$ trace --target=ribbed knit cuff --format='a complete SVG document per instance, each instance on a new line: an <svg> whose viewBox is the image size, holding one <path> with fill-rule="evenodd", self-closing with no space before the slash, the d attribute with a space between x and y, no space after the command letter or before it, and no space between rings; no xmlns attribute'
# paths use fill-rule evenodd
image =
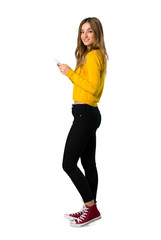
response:
<svg viewBox="0 0 161 240"><path fill-rule="evenodd" d="M70 78L70 76L75 72L71 69L69 69L69 70L66 75L66 76Z"/></svg>

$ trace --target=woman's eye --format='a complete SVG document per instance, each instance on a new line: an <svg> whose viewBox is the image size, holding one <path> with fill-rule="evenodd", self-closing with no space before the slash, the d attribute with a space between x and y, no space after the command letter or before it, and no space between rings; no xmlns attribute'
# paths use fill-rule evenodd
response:
<svg viewBox="0 0 161 240"><path fill-rule="evenodd" d="M92 33L92 31L88 31L88 33ZM84 32L81 32L82 35Z"/></svg>

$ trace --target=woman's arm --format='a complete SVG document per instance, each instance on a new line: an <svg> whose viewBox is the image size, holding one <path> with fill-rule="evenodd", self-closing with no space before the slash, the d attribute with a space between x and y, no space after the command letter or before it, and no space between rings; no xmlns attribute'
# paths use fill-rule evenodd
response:
<svg viewBox="0 0 161 240"><path fill-rule="evenodd" d="M101 64L99 59L96 53L94 52L89 52L86 57L86 62L88 73L87 79L85 79L79 76L76 72L71 69L70 68L66 74L72 82L73 83L77 85L86 91L87 91L94 95L96 94L99 88L100 84L100 78Z"/></svg>

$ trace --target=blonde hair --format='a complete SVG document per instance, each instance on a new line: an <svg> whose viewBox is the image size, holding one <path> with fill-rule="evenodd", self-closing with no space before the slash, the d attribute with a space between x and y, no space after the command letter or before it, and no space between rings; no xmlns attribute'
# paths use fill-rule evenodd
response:
<svg viewBox="0 0 161 240"><path fill-rule="evenodd" d="M95 17L91 17L87 18L84 18L86 19L82 20L79 26L78 33L77 43L77 47L75 51L76 62L76 66L75 70L79 67L84 64L86 60L86 56L89 51L96 49L100 49L103 55L104 65L104 70L106 70L106 63L109 58L107 53L105 45L104 40L103 28L101 23L99 19ZM88 47L84 45L81 39L81 29L83 24L86 23L87 21L90 25L94 33L95 38L95 42L90 47L90 49L86 48Z"/></svg>

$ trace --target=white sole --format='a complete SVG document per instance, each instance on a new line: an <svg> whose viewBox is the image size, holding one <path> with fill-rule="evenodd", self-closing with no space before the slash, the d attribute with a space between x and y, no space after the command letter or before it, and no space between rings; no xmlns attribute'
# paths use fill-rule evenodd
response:
<svg viewBox="0 0 161 240"><path fill-rule="evenodd" d="M97 220L101 219L101 216L98 217L93 219L85 223L79 224L75 224L71 222L70 225L70 226L75 227L81 227L86 225Z"/></svg>

